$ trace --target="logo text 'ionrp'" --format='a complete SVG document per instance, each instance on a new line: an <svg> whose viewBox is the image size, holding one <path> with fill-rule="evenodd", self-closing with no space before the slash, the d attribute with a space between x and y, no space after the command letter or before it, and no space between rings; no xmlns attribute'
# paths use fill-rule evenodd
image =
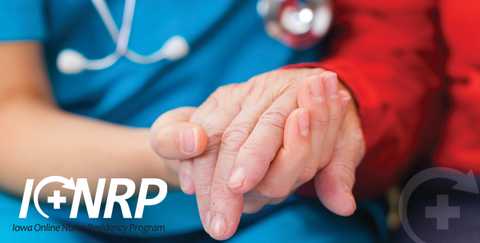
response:
<svg viewBox="0 0 480 243"><path fill-rule="evenodd" d="M70 218L76 218L78 211L82 194L89 218L98 218L99 215L106 182L106 178L99 178L95 198L93 201L86 178L78 178L76 184L73 178L68 179L60 176L50 176L39 182L33 193L33 198L34 204L38 212L47 219L49 216L43 212L38 201L39 193L44 186L52 182L63 183L63 188L73 190L74 194L70 214ZM103 218L111 218L113 209L115 202L120 206L122 214L124 218L132 218L130 208L126 200L132 197L135 191L135 185L134 181L124 178L111 178L108 193L106 199L105 208ZM167 192L167 184L163 180L155 178L143 178L140 187L134 218L142 218L145 206L150 206L155 205L161 202L165 199ZM22 201L19 218L26 218L29 204L32 195L34 179L27 179ZM60 190L53 190L53 196L47 197L47 202L52 203L54 209L59 209L61 203L66 203L66 197L60 195ZM159 190L157 195L153 198L147 199L147 195L149 186L156 186ZM118 186L124 186L127 190L121 195L117 195L117 190Z"/></svg>

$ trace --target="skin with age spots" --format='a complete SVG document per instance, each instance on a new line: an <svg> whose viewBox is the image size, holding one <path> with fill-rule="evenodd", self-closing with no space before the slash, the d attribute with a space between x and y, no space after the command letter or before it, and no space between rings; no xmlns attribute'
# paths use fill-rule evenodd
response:
<svg viewBox="0 0 480 243"><path fill-rule="evenodd" d="M283 201L297 188L314 177L318 196L328 209L340 215L350 215L357 209L351 191L354 181L354 172L364 154L364 145L357 112L350 95L340 83L335 73L317 69L294 69L273 71L253 78L246 83L229 85L218 89L192 115L189 121L202 127L207 134L208 142L202 154L192 159L180 160L179 173L182 190L188 194L196 194L201 218L206 231L219 240L227 239L233 235L239 222L242 211L248 213L256 212L267 204L277 204Z"/></svg>

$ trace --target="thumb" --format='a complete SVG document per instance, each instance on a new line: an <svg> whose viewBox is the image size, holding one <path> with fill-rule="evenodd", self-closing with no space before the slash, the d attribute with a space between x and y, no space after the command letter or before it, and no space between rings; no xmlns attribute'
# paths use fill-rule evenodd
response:
<svg viewBox="0 0 480 243"><path fill-rule="evenodd" d="M345 162L333 161L315 176L315 186L318 197L327 209L341 216L350 216L356 211L356 203L351 190L354 183L354 169L349 167Z"/></svg>
<svg viewBox="0 0 480 243"><path fill-rule="evenodd" d="M156 152L163 158L168 159L182 160L192 158L202 154L206 147L207 143L207 135L205 130L200 125L188 122L195 109L192 107L184 107L172 110L165 113L160 116L151 127L151 143Z"/></svg>
<svg viewBox="0 0 480 243"><path fill-rule="evenodd" d="M337 140L337 147L332 155L331 162L316 175L314 181L317 194L319 198L326 208L335 213L342 216L348 216L353 214L356 209L356 203L352 191L355 181L355 169L363 158L365 152L363 136L361 132L359 134L353 131L347 136L340 136Z"/></svg>

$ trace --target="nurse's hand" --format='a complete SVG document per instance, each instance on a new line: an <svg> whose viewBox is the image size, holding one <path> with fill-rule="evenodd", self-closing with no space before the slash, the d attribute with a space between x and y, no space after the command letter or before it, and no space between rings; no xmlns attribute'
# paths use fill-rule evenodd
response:
<svg viewBox="0 0 480 243"><path fill-rule="evenodd" d="M190 107L182 107L164 113L155 121L150 130L150 140L154 149L160 156L167 166L174 172L178 174L179 166L179 160L190 159L203 153L207 145L207 135L204 129L199 125L189 122L191 115L195 112L196 108ZM181 186L192 182L184 181L184 177L179 178Z"/></svg>
<svg viewBox="0 0 480 243"><path fill-rule="evenodd" d="M190 121L200 125L207 131L208 143L205 152L193 161L189 160L181 163L180 177L191 178L182 182L194 180L194 185L181 185L184 192L190 194L196 193L201 218L207 232L217 239L227 239L233 235L238 225L244 205L243 194L248 193L261 198L249 201L245 206L246 211L254 211L274 199L283 199L301 184L313 178L320 169L324 168L316 179L317 189L320 198L327 208L340 215L351 215L356 208L351 191L354 181L354 171L363 155L363 139L361 131L346 135L354 139L338 139L344 142L343 147L336 143L340 131L349 131L347 127L360 127L354 108L349 110L352 125L342 127L343 119L342 106L346 107L349 95L346 91L339 92L339 85L335 74L319 69L293 69L274 71L257 76L245 83L228 85L220 88L192 115Z"/></svg>

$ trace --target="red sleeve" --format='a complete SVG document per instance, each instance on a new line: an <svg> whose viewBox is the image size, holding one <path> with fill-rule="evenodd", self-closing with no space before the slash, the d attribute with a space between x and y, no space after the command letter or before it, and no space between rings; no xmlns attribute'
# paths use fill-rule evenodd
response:
<svg viewBox="0 0 480 243"><path fill-rule="evenodd" d="M375 0L339 0L335 2L336 12L336 21L331 34L341 38L334 43L333 55L316 63L304 63L287 67L320 67L337 73L339 77L352 92L358 105L367 151L367 155L357 170L357 177L354 192L361 196L377 196L400 178L411 164L405 160L415 144L423 118L425 104L428 93L439 87L441 82L432 65L437 55L436 33L434 19L432 15L435 8L435 0L399 0L395 1Z"/></svg>

